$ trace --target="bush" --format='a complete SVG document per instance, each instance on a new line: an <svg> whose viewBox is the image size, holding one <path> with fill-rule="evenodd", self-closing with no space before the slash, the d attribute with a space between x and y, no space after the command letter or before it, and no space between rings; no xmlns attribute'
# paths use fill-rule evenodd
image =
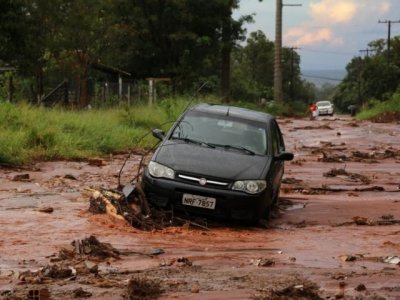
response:
<svg viewBox="0 0 400 300"><path fill-rule="evenodd" d="M367 107L362 110L357 116L357 118L362 119L371 119L378 116L378 115L386 113L391 113L400 112L400 92L396 92L389 100L382 102L380 102L376 100L371 100L367 106Z"/></svg>

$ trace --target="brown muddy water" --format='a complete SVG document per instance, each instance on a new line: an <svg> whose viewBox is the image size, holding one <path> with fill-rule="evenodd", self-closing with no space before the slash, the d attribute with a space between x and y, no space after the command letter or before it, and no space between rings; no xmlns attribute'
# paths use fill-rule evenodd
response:
<svg viewBox="0 0 400 300"><path fill-rule="evenodd" d="M209 230L186 226L143 232L107 215L94 215L88 212L89 200L85 188L116 188L119 170L126 156L120 155L103 158L103 163L93 164L86 162L41 162L25 168L0 170L0 299L73 299L87 297L91 299L129 299L128 285L131 278L142 283L134 285L131 299L157 298L162 299L400 299L400 266L396 264L400 251L400 129L397 123L376 123L356 121L344 116L339 116L311 121L303 119L279 119L288 149L296 155L294 161L287 163L281 191L281 203L268 227L247 227L221 221L210 221ZM70 249L72 241L82 240L92 235L103 243L109 243L121 254L117 257L103 257L85 256L60 258L61 250ZM141 156L133 155L124 173L123 182L127 182L136 171ZM49 267L62 265L69 270L65 276L49 271ZM81 264L86 264L86 272L82 271Z"/></svg>

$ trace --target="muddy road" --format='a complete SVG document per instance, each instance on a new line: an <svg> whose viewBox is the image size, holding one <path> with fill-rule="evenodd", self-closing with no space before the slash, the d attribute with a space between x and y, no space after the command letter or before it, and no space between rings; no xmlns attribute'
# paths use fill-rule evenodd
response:
<svg viewBox="0 0 400 300"><path fill-rule="evenodd" d="M43 162L21 169L0 169L0 299L74 299L78 298L107 299L141 299L149 298L172 299L400 299L400 125L395 123L358 122L343 116L314 120L279 119L288 150L294 152L295 160L287 164L281 191L280 206L275 212L268 228L258 227L251 228L229 223L210 221L208 230L189 226L174 227L146 232L138 230L105 214L92 214L88 212L89 200L87 188L117 187L118 173L125 156L111 156L102 160L87 162ZM92 235L102 243L109 243L106 253L98 256L88 250L76 255L77 244ZM136 171L140 159L140 155L133 155L122 178L126 182Z"/></svg>

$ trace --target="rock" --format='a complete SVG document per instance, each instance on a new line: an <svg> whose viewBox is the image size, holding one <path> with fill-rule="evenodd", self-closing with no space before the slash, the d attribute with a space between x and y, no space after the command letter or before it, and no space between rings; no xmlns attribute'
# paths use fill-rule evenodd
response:
<svg viewBox="0 0 400 300"><path fill-rule="evenodd" d="M97 158L92 158L88 160L88 164L92 166L96 166L100 167L105 165L105 161L101 159Z"/></svg>
<svg viewBox="0 0 400 300"><path fill-rule="evenodd" d="M276 264L275 263L273 260L267 259L263 259L259 262L258 266L263 267L270 267Z"/></svg>
<svg viewBox="0 0 400 300"><path fill-rule="evenodd" d="M38 209L39 212L47 213L51 213L55 210L51 207L43 207Z"/></svg>
<svg viewBox="0 0 400 300"><path fill-rule="evenodd" d="M366 290L366 286L363 284L359 284L355 289L355 290L360 292L361 291L365 291Z"/></svg>
<svg viewBox="0 0 400 300"><path fill-rule="evenodd" d="M159 248L153 248L155 249L151 249L149 252L149 255L154 256L162 254L166 253L165 252L163 249Z"/></svg>
<svg viewBox="0 0 400 300"><path fill-rule="evenodd" d="M92 296L92 293L85 291L81 288L78 288L73 291L74 298L88 298Z"/></svg>
<svg viewBox="0 0 400 300"><path fill-rule="evenodd" d="M398 256L387 256L389 257L385 257L383 261L386 263L398 265L400 265L400 257Z"/></svg>
<svg viewBox="0 0 400 300"><path fill-rule="evenodd" d="M30 176L29 174L18 174L13 177L12 181L18 181L27 182L31 181Z"/></svg>
<svg viewBox="0 0 400 300"><path fill-rule="evenodd" d="M71 174L67 174L63 177L66 179L75 180L77 180L77 178Z"/></svg>
<svg viewBox="0 0 400 300"><path fill-rule="evenodd" d="M342 255L341 257L340 255L340 259L344 262L348 262L355 261L357 260L357 257L352 255Z"/></svg>

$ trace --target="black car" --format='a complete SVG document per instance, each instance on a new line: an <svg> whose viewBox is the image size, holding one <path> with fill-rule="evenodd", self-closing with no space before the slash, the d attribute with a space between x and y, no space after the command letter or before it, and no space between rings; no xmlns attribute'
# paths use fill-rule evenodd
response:
<svg viewBox="0 0 400 300"><path fill-rule="evenodd" d="M142 179L144 190L150 202L161 207L171 207L191 213L226 217L253 222L257 222L260 218L268 219L271 206L277 201L281 180L284 170L284 161L293 159L293 154L286 152L281 132L275 119L269 114L231 106L200 104L185 111L166 135L160 130L153 130L153 135L162 141L145 170Z"/></svg>

